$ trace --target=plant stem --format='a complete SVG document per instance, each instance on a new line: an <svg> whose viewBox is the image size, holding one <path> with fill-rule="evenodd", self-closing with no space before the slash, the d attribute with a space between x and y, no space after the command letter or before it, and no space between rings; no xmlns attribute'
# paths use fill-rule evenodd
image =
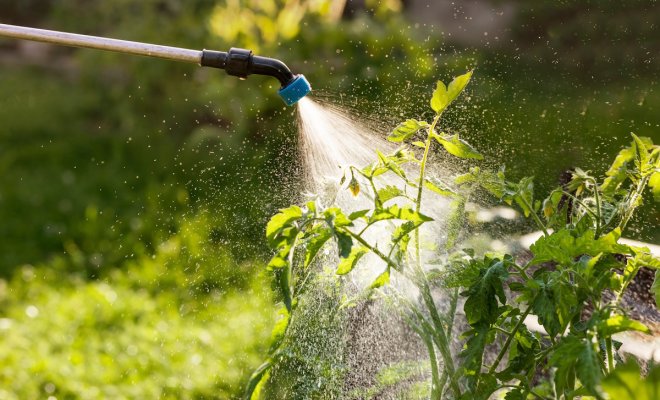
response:
<svg viewBox="0 0 660 400"><path fill-rule="evenodd" d="M437 363L437 359L432 339L429 338L424 335L423 340L427 348L431 365L432 382L431 395L431 400L441 400L442 390L438 367Z"/></svg>
<svg viewBox="0 0 660 400"><path fill-rule="evenodd" d="M525 318L531 311L534 300L532 300L522 315L517 323L514 327L511 332L499 353L495 361L487 373L491 375L495 373L496 369L504 356L510 345L515 336L515 334L520 328L524 322Z"/></svg>
<svg viewBox="0 0 660 400"><path fill-rule="evenodd" d="M640 179L635 190L631 193L628 201L626 202L628 206L626 208L623 218L619 226L622 233L633 214L637 206L636 204L638 199L641 195L649 180L651 174L649 174Z"/></svg>
<svg viewBox="0 0 660 400"><path fill-rule="evenodd" d="M524 196L521 195L517 197L521 198L520 199L526 206L530 211L530 213L538 226L543 232L545 236L548 236L549 234L545 225L540 219L534 210L534 209L530 203L526 200Z"/></svg>
<svg viewBox="0 0 660 400"><path fill-rule="evenodd" d="M605 340L606 350L607 352L608 370L610 373L614 370L613 351L613 347L612 338L608 336Z"/></svg>
<svg viewBox="0 0 660 400"><path fill-rule="evenodd" d="M596 228L595 237L598 238L600 234L601 220L601 216L602 214L600 197L599 192L599 188L598 184L596 180L592 178L591 180L594 186L594 193L596 204L596 212L597 216L596 221Z"/></svg>

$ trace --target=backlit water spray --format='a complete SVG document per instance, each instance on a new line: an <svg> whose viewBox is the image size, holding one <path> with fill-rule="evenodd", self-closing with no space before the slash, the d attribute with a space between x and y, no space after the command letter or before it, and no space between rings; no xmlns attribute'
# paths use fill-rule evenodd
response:
<svg viewBox="0 0 660 400"><path fill-rule="evenodd" d="M340 398L399 398L420 380L425 383L421 387L428 388L428 356L422 343L385 301L359 301L357 306L344 309L343 325L326 330L335 339L329 343L310 330L300 329L312 356L331 359L350 372L344 376L341 383ZM387 130L358 121L349 113L334 105L320 103L307 97L298 102L299 145L300 155L304 164L306 187L325 205L337 205L347 213L372 207L373 203L364 190L357 196L353 196L348 189L340 187L340 179L350 165L361 168L377 160L377 151L387 154L395 150L397 146L385 140ZM450 204L446 199L426 191L424 213L435 219L421 229L421 237L432 238L436 243L423 243L424 265L432 265L432 259L437 253L434 248L443 243L444 219ZM343 300L358 296L373 279L381 273L385 266L377 256L368 253L360 262L341 289ZM397 223L370 227L364 238L385 250ZM384 291L396 291L412 301L418 301L419 292L409 280L393 273L390 286ZM388 173L378 178L380 186L390 185L405 188L399 176ZM326 309L310 290L308 304L319 309L308 314L315 318ZM403 374L408 377L396 383L383 384L382 376L389 373ZM331 268L337 262L336 255L327 254L318 269ZM443 296L438 292L436 300L442 308ZM408 201L391 200L392 204ZM419 172L410 170L412 176ZM422 388L421 393L429 394Z"/></svg>

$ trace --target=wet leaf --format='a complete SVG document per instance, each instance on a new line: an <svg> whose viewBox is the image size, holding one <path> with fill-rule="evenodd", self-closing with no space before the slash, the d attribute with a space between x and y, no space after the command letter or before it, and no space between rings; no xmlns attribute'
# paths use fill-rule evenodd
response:
<svg viewBox="0 0 660 400"><path fill-rule="evenodd" d="M425 222L432 221L432 218L426 216L413 210L411 207L407 206L400 207L397 205L393 205L376 211L371 217L368 221L371 223L383 220L396 219L411 221L416 222Z"/></svg>
<svg viewBox="0 0 660 400"><path fill-rule="evenodd" d="M305 250L305 256L304 267L309 266L316 256L319 251L324 245L332 236L331 231L327 228L323 228L313 235L308 241Z"/></svg>
<svg viewBox="0 0 660 400"><path fill-rule="evenodd" d="M464 307L466 317L469 324L473 326L481 322L487 324L491 324L497 319L498 303L498 298L500 303L505 304L506 300L503 287L504 280L509 276L504 262L498 259L492 260L487 259L485 264L481 267L478 277L462 295L467 297Z"/></svg>
<svg viewBox="0 0 660 400"><path fill-rule="evenodd" d="M371 284L369 287L371 289L375 289L389 284L390 280L390 268L388 267L385 271L378 276Z"/></svg>
<svg viewBox="0 0 660 400"><path fill-rule="evenodd" d="M353 246L350 253L348 257L340 259L340 261L336 273L338 275L343 275L347 274L353 270L362 256L368 253L369 250L363 246Z"/></svg>
<svg viewBox="0 0 660 400"><path fill-rule="evenodd" d="M423 121L419 121L414 119L409 119L397 126L393 131L387 138L390 142L400 143L405 141L411 137L420 130L424 128L429 126L427 122Z"/></svg>
<svg viewBox="0 0 660 400"><path fill-rule="evenodd" d="M285 227L303 216L303 210L299 207L295 205L285 209L281 209L279 213L275 214L268 223L266 229L266 236L269 243L274 248L277 244L276 237Z"/></svg>
<svg viewBox="0 0 660 400"><path fill-rule="evenodd" d="M378 197L382 204L394 198L401 196L406 196L401 189L392 185L388 185L378 190Z"/></svg>
<svg viewBox="0 0 660 400"><path fill-rule="evenodd" d="M461 139L458 134L455 134L450 136L442 134L440 135L433 133L432 137L438 141L449 153L457 157L462 158L482 160L484 157L469 144Z"/></svg>

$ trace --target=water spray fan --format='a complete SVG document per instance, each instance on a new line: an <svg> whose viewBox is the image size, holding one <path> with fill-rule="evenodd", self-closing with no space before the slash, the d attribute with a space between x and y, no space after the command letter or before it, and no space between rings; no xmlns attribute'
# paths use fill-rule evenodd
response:
<svg viewBox="0 0 660 400"><path fill-rule="evenodd" d="M36 41L54 44L111 51L129 54L153 57L182 62L194 63L202 66L223 69L229 74L243 79L252 74L272 76L279 80L281 87L278 93L287 105L293 105L305 96L311 91L311 86L302 74L295 75L282 61L276 59L254 55L249 49L231 48L228 52L208 50L196 50L122 40L55 31L10 25L0 23L0 36Z"/></svg>

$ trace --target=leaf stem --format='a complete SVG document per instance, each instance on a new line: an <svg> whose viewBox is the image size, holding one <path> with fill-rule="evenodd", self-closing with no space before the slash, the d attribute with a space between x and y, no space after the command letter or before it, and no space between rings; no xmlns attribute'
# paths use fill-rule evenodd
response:
<svg viewBox="0 0 660 400"><path fill-rule="evenodd" d="M525 197L520 194L519 193L519 198L526 206L530 211L530 213L538 226L543 232L545 236L548 236L549 234L545 225L540 219L531 204L529 204L529 203Z"/></svg>
<svg viewBox="0 0 660 400"><path fill-rule="evenodd" d="M514 338L516 333L520 328L524 322L524 321L527 316L531 311L534 300L531 300L527 308L521 316L517 323L514 327L511 332L499 353L495 361L490 368L488 372L491 375L495 373L496 369L504 356Z"/></svg>

